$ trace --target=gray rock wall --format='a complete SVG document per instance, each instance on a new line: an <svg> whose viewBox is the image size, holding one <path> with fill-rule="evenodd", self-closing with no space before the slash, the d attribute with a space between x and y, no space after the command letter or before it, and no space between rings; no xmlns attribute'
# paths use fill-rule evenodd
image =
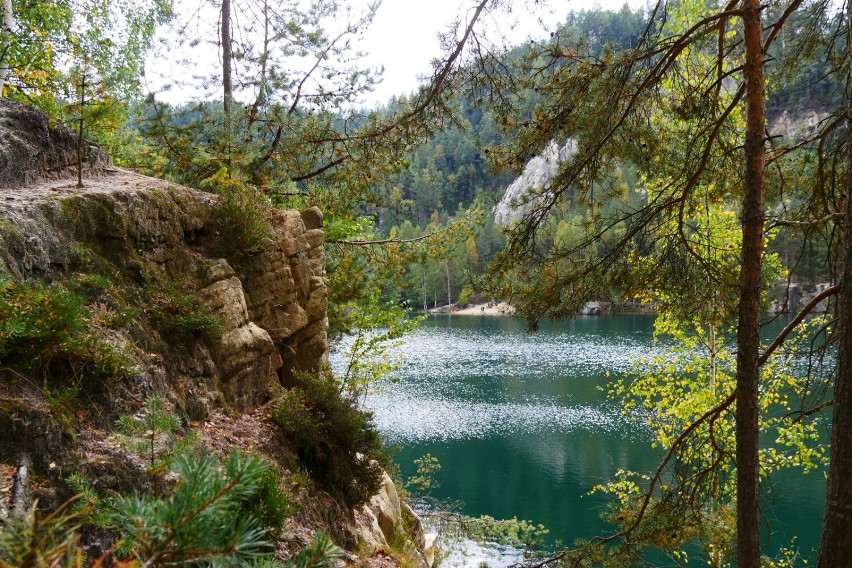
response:
<svg viewBox="0 0 852 568"><path fill-rule="evenodd" d="M19 187L43 180L58 179L76 173L78 160L77 147L77 136L72 131L50 119L47 115L29 106L0 97L0 187ZM89 175L107 168L111 162L108 155L92 143L84 140L81 148L84 171Z"/></svg>

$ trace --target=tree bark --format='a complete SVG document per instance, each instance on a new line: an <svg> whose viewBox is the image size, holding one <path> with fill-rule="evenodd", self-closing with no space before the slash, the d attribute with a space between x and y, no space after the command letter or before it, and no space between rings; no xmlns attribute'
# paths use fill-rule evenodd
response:
<svg viewBox="0 0 852 568"><path fill-rule="evenodd" d="M11 37L14 30L15 21L12 0L3 0L3 39L0 43L0 53L8 54L9 49L11 45ZM5 89L11 70L11 63L8 59L4 61L0 61L0 96L5 96Z"/></svg>
<svg viewBox="0 0 852 568"><path fill-rule="evenodd" d="M81 74L79 88L80 88L79 103L78 131L77 148L77 187L81 188L84 186L82 176L83 161L84 129L84 113L86 102L85 96L87 87L86 80L86 75L88 67L85 62L81 64Z"/></svg>
<svg viewBox="0 0 852 568"><path fill-rule="evenodd" d="M742 207L742 259L737 347L736 425L737 509L737 567L742 568L760 568L759 524L758 395L760 343L760 297L764 218L765 106L763 46L760 0L744 0L743 13L745 49L746 118L744 191Z"/></svg>
<svg viewBox="0 0 852 568"><path fill-rule="evenodd" d="M226 147L228 171L230 175L232 168L232 154L231 150L232 144L231 121L232 93L232 67L231 16L231 0L222 0L221 15L222 68L223 100L223 108L226 143Z"/></svg>
<svg viewBox="0 0 852 568"><path fill-rule="evenodd" d="M232 75L231 66L232 56L230 26L231 18L231 0L222 0L221 15L221 32L222 54L222 73L223 95L223 109L226 117L230 115L231 110L232 92Z"/></svg>
<svg viewBox="0 0 852 568"><path fill-rule="evenodd" d="M852 237L852 208L849 201L852 196L852 117L852 83L847 81L847 181L845 224L841 242L843 274L840 283L840 295L838 305L838 348L837 371L834 393L831 444L824 518L817 564L817 568L833 568L852 564L852 536L849 531L852 526L852 454ZM852 54L852 43L848 35L852 30L852 4L847 3L847 48ZM852 68L849 73L852 80Z"/></svg>

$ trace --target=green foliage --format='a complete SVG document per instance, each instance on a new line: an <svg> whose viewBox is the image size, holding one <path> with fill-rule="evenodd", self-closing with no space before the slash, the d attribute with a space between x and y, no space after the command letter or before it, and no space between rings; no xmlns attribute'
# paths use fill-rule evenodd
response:
<svg viewBox="0 0 852 568"><path fill-rule="evenodd" d="M105 276L99 274L83 273L75 273L69 279L67 285L74 292L92 301L100 300L111 289L112 285L111 281ZM80 247L77 252L80 258L89 259L84 262L90 262L90 250Z"/></svg>
<svg viewBox="0 0 852 568"><path fill-rule="evenodd" d="M83 515L72 509L73 502L68 502L50 514L39 511L36 503L21 516L15 515L5 517L0 525L0 568L41 567L72 568L82 568L85 564L85 556L79 545L79 536L78 529L82 526Z"/></svg>
<svg viewBox="0 0 852 568"><path fill-rule="evenodd" d="M81 388L79 382L66 387L53 388L48 385L45 386L43 393L45 400L50 408L52 414L59 422L62 426L65 432L73 435L74 429L77 419L76 415L79 397Z"/></svg>
<svg viewBox="0 0 852 568"><path fill-rule="evenodd" d="M2 95L37 106L54 117L84 118L87 127L95 126L94 115L110 114L109 119L98 124L110 129L123 120L126 103L139 93L142 65L157 24L164 22L171 14L170 3L159 0L123 0L109 3L82 0L73 4L60 2L12 3L13 13L8 15L11 24L0 32L0 59ZM78 97L82 76L86 77L84 97Z"/></svg>
<svg viewBox="0 0 852 568"><path fill-rule="evenodd" d="M96 308L88 306L82 297L57 284L46 286L17 285L0 282L0 357L4 363L17 370L38 372L52 379L90 379L111 380L127 376L130 372L132 363L129 357L122 349L104 338L103 333L113 322L102 322L98 320Z"/></svg>
<svg viewBox="0 0 852 568"><path fill-rule="evenodd" d="M476 98L460 96L450 101L449 106L456 117L455 121L416 147L403 158L405 167L393 173L379 183L377 190L383 198L383 206L380 211L382 227L400 226L407 221L422 228L428 224L433 213L445 216L454 214L459 207L468 208L478 199L487 198L498 200L515 175L511 170L496 171L489 167L484 149L502 143L503 137L496 124L493 113L476 107Z"/></svg>
<svg viewBox="0 0 852 568"><path fill-rule="evenodd" d="M387 460L381 451L382 445L379 435L372 423L372 414L358 408L357 402L345 394L340 381L327 372L315 374L302 374L298 376L298 385L271 403L270 410L273 418L291 439L298 453L300 461L311 473L314 480L323 489L341 496L348 506L354 507L363 503L379 489L382 473L382 464Z"/></svg>
<svg viewBox="0 0 852 568"><path fill-rule="evenodd" d="M234 254L253 254L261 251L274 239L269 217L269 205L265 197L254 188L247 185L230 181L226 169L222 168L209 181L209 188L215 188L220 197L215 213L221 232L220 246L227 252Z"/></svg>
<svg viewBox="0 0 852 568"><path fill-rule="evenodd" d="M187 341L195 339L200 339L210 344L215 343L221 339L222 331L222 318L216 314L207 306L199 302L191 292L184 291L178 286L159 287L151 294L147 311L153 325L165 340L170 342Z"/></svg>
<svg viewBox="0 0 852 568"><path fill-rule="evenodd" d="M430 530L440 531L442 544L445 549L463 549L466 538L489 546L500 545L522 548L531 554L541 548L543 538L550 532L544 525L514 518L508 519L496 519L487 515L476 517L459 514L453 511L456 505L441 502L431 498L430 491L440 485L437 477L441 469L441 465L438 459L428 453L414 460L417 467L417 473L406 481L405 487L410 493L410 499L417 507L420 515L425 521Z"/></svg>
<svg viewBox="0 0 852 568"><path fill-rule="evenodd" d="M233 452L228 460L220 466L216 458L208 454L182 454L174 460L175 484L167 497L161 499L148 495L139 495L115 498L110 504L109 523L124 536L122 547L128 557L136 560L143 565L159 566L181 564L231 564L253 560L271 551L271 538L253 514L244 514L243 504L254 497L260 489L263 476L268 466L258 458Z"/></svg>
<svg viewBox="0 0 852 568"><path fill-rule="evenodd" d="M407 317L405 310L395 305L382 302L374 295L366 302L351 303L347 318L353 332L341 342L340 346L345 353L347 364L346 369L342 377L342 385L346 395L356 400L361 399L376 389L378 384L391 378L393 372L399 368L401 357L393 354L393 349L401 345L401 337L419 325L419 319Z"/></svg>
<svg viewBox="0 0 852 568"><path fill-rule="evenodd" d="M694 322L660 318L663 333L674 333L679 345L651 358L636 361L636 372L628 378L616 381L609 386L609 395L618 401L624 413L652 431L657 449L675 448L672 461L640 520L638 515L645 498L644 490L652 478L620 470L612 480L595 488L616 498L605 516L622 530L632 530L632 542L656 547L682 559L689 543L698 542L712 566L722 566L731 560L734 550L735 504L734 417L732 412L721 412L702 420L712 408L719 407L736 386L735 356L710 324L685 332ZM823 436L826 418L803 411L814 394L831 384L831 376L812 373L809 381L802 381L801 374L803 362L800 355L820 343L827 323L824 318L814 318L802 326L793 337L788 338L783 355L773 356L761 370L760 426L761 437L772 441L759 450L761 475L767 476L783 468L800 468L804 473L824 467L829 463L826 442ZM682 437L687 428L693 428L688 437Z"/></svg>
<svg viewBox="0 0 852 568"><path fill-rule="evenodd" d="M261 528L257 514L274 523L266 525L279 529L286 517L278 477L262 459L234 452L223 465L210 455L183 454L174 464L175 482L168 498L158 499L152 496L133 496L101 497L80 474L70 475L66 482L79 495L49 515L34 507L22 517L12 516L0 524L0 568L49 566L59 568L78 568L117 560L108 556L96 559L86 558L80 545L80 533L88 526L117 532L120 541L112 553L133 565L156 566L190 565L217 566L250 565L271 568L328 568L344 554L323 531L318 533L312 542L289 561L281 562L273 559L271 534Z"/></svg>
<svg viewBox="0 0 852 568"><path fill-rule="evenodd" d="M282 487L281 475L271 465L267 464L267 468L260 477L258 489L255 495L241 503L240 515L255 515L266 528L280 530L288 519L295 511L295 507L291 502L287 492Z"/></svg>
<svg viewBox="0 0 852 568"><path fill-rule="evenodd" d="M485 515L480 517L468 517L461 520L460 525L464 536L476 541L524 548L533 551L541 547L543 537L549 534L549 530L540 524L535 524L527 520L519 520L515 517L508 519L498 519Z"/></svg>
<svg viewBox="0 0 852 568"><path fill-rule="evenodd" d="M371 161L379 134L373 134L366 143L348 144L350 126L364 124L358 104L363 93L368 92L378 80L377 70L361 65L356 44L375 14L375 5L365 6L362 10L323 0L273 9L255 9L234 3L230 25L236 37L242 38L229 55L235 80L239 76L241 111L226 113L221 102L213 102L215 89L202 77L223 75L210 67L199 69L199 63L215 63L199 51L209 50L208 38L217 36L218 28L209 29L210 20L201 12L192 12L185 21L176 22L171 54L179 54L179 63L200 72L188 73L176 81L185 90L197 93L200 102L173 108L150 99L150 107L143 111L145 134L160 151L169 173L194 188L225 165L230 174L264 190L274 190L297 178L340 177L361 192L370 177L369 170L386 168L386 160ZM332 21L339 24L331 34L326 27ZM393 151L388 143L381 148L386 153Z"/></svg>
<svg viewBox="0 0 852 568"><path fill-rule="evenodd" d="M336 561L344 556L344 551L335 545L328 534L325 532L319 532L314 538L314 540L288 561L284 562L268 559L259 561L256 566L259 568L328 568L334 565Z"/></svg>
<svg viewBox="0 0 852 568"><path fill-rule="evenodd" d="M414 460L414 462L417 467L417 473L406 481L405 486L408 490L418 495L428 495L431 490L439 485L435 477L441 471L441 464L437 458L428 453Z"/></svg>
<svg viewBox="0 0 852 568"><path fill-rule="evenodd" d="M68 486L77 496L70 501L72 513L81 517L81 524L99 528L108 528L110 523L107 508L108 499L101 496L87 479L80 474L75 472L64 479Z"/></svg>
<svg viewBox="0 0 852 568"><path fill-rule="evenodd" d="M166 409L163 399L153 396L147 399L141 416L121 415L116 422L116 437L120 444L147 460L149 469L153 472L162 472L168 470L173 459L182 453L195 442L195 435L178 436L182 424L179 417Z"/></svg>

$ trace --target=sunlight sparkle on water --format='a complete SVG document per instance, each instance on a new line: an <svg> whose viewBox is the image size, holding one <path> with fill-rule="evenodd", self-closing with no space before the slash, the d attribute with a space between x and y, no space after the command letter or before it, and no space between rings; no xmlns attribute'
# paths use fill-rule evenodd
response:
<svg viewBox="0 0 852 568"><path fill-rule="evenodd" d="M392 396L370 398L367 405L375 414L375 421L379 430L394 444L416 441L485 438L499 434L549 432L557 431L568 432L576 429L609 430L624 426L622 417L613 409L613 413L603 413L596 409L586 406L573 408L549 404L473 404L464 402L390 395Z"/></svg>
<svg viewBox="0 0 852 568"><path fill-rule="evenodd" d="M472 329L452 331L451 339L444 327L420 327L402 346L403 363L398 382L387 392L367 398L366 405L373 413L378 430L392 443L478 439L510 434L584 431L620 433L625 437L636 438L645 434L614 406L602 400L597 404L579 403L572 392L578 388L595 391L607 373L624 374L632 368L631 359L648 354L649 342L625 337L617 347L594 334L539 333L531 334ZM530 392L529 384L543 382L552 388Z"/></svg>

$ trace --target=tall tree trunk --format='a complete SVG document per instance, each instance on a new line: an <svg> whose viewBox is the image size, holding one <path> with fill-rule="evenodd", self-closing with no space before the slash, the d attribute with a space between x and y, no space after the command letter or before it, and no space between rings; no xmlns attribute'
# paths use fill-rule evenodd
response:
<svg viewBox="0 0 852 568"><path fill-rule="evenodd" d="M424 312L428 311L427 298L426 282L425 273L425 263L421 268L421 279L423 302L423 310Z"/></svg>
<svg viewBox="0 0 852 568"><path fill-rule="evenodd" d="M832 568L849 565L852 560L852 536L849 531L852 526L852 454L852 205L849 200L852 196L852 67L847 82L847 194L844 230L842 234L843 268L838 306L838 347L837 374L834 392L833 419L827 488L824 518L817 568ZM852 42L849 35L852 30L852 4L847 3L847 48L852 55Z"/></svg>
<svg viewBox="0 0 852 568"><path fill-rule="evenodd" d="M3 0L3 10L2 27L3 38L0 44L0 53L8 54L12 41L12 34L14 30L15 21L12 0ZM11 70L10 66L11 62L7 59L0 62L0 96L5 96L5 89Z"/></svg>
<svg viewBox="0 0 852 568"><path fill-rule="evenodd" d="M230 175L232 167L232 153L231 112L233 91L232 86L232 71L231 67L232 61L231 22L231 0L222 0L221 15L222 68L223 100L223 109L225 125L226 146L228 170Z"/></svg>
<svg viewBox="0 0 852 568"><path fill-rule="evenodd" d="M83 164L84 126L84 111L86 103L85 97L87 85L86 83L87 63L84 62L81 66L81 74L79 88L79 98L78 102L79 106L78 129L77 152L77 187L83 188L82 170Z"/></svg>
<svg viewBox="0 0 852 568"><path fill-rule="evenodd" d="M451 305L451 292L450 273L448 260L445 264L445 265L447 280L448 305L447 303L448 308L448 310Z"/></svg>
<svg viewBox="0 0 852 568"><path fill-rule="evenodd" d="M759 0L744 0L745 79L746 87L745 179L742 209L742 259L737 347L736 422L737 512L737 567L742 568L760 568L759 526L758 399L760 337L760 295L764 215L765 113L764 69L762 29Z"/></svg>

